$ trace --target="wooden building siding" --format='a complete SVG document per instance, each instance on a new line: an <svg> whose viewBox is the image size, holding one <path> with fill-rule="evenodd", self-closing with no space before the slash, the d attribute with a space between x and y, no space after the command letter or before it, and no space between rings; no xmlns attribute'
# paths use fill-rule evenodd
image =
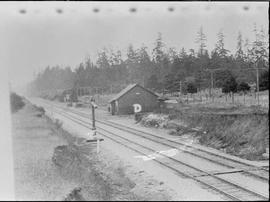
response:
<svg viewBox="0 0 270 202"><path fill-rule="evenodd" d="M118 101L118 111L117 109L115 110L116 114L120 115L123 114L133 114L134 112L133 104L140 104L142 107L142 112L148 112L152 111L157 108L158 108L158 104L157 95L154 94L145 89L138 85L136 85L136 86L127 92L118 99L115 101Z"/></svg>

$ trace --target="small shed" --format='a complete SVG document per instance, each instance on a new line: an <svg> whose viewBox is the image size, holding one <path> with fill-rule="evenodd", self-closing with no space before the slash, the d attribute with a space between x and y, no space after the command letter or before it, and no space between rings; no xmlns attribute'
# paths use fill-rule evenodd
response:
<svg viewBox="0 0 270 202"><path fill-rule="evenodd" d="M109 101L110 105L110 112L114 115L133 114L134 112L134 106L132 105L136 104L141 106L141 112L150 112L159 107L158 96L153 92L143 87L138 84L131 84L121 91L113 98Z"/></svg>

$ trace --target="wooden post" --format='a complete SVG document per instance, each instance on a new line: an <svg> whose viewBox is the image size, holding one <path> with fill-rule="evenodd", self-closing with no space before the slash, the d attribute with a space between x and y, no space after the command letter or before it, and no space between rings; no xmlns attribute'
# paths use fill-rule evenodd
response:
<svg viewBox="0 0 270 202"><path fill-rule="evenodd" d="M256 70L257 84L257 103L259 106L259 72L258 65L255 66L257 66Z"/></svg>
<svg viewBox="0 0 270 202"><path fill-rule="evenodd" d="M100 141L101 140L97 139L97 153L101 152L100 151Z"/></svg>
<svg viewBox="0 0 270 202"><path fill-rule="evenodd" d="M179 91L179 99L182 93L182 85L181 87L182 82L180 80L179 85L180 85L179 88L180 88Z"/></svg>
<svg viewBox="0 0 270 202"><path fill-rule="evenodd" d="M213 89L213 71L210 71L211 77L211 85L210 92L210 96L212 96L213 91L212 93Z"/></svg>
<svg viewBox="0 0 270 202"><path fill-rule="evenodd" d="M92 104L92 130L96 130L95 125L95 108Z"/></svg>

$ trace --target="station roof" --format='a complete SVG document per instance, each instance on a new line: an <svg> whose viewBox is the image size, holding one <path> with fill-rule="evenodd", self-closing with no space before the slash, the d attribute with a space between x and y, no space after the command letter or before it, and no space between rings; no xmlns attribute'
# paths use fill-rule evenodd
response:
<svg viewBox="0 0 270 202"><path fill-rule="evenodd" d="M139 85L140 84L134 83L136 84L130 84L125 88L122 90L114 97L109 101L110 103L116 100L117 100L125 94L136 86L139 86L145 90L158 97L158 95L151 91Z"/></svg>

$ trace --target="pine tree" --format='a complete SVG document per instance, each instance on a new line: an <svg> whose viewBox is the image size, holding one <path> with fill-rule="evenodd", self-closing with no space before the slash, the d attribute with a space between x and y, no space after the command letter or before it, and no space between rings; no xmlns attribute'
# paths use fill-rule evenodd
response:
<svg viewBox="0 0 270 202"><path fill-rule="evenodd" d="M175 49L176 48L169 48L168 52L168 56L170 63L173 63L178 57L177 53Z"/></svg>
<svg viewBox="0 0 270 202"><path fill-rule="evenodd" d="M158 63L156 64L161 64L163 60L164 54L164 49L163 51L164 46L165 46L163 41L162 40L162 35L159 31L158 36L157 40L156 38L155 46L153 50L153 58L154 62Z"/></svg>
<svg viewBox="0 0 270 202"><path fill-rule="evenodd" d="M251 50L249 40L248 38L245 39L244 50L244 58L245 62L249 62L249 61L251 57L250 58Z"/></svg>
<svg viewBox="0 0 270 202"><path fill-rule="evenodd" d="M127 54L127 64L135 64L137 61L137 53L134 49L132 44L131 43L128 47Z"/></svg>
<svg viewBox="0 0 270 202"><path fill-rule="evenodd" d="M96 61L98 68L105 69L110 67L109 59L107 53L108 52L106 48L102 48L104 49L100 52L98 54L97 63Z"/></svg>
<svg viewBox="0 0 270 202"><path fill-rule="evenodd" d="M257 27L255 23L254 26L254 31L253 29L255 36L255 40L252 44L251 53L251 59L253 63L256 63L260 61L266 61L268 60L267 53L267 46L265 42L265 36L263 28L262 28L260 32L257 29Z"/></svg>
<svg viewBox="0 0 270 202"><path fill-rule="evenodd" d="M138 50L134 50L134 49L131 43L128 47L127 54L127 58L126 63L129 74L129 82L134 83L134 82L138 82L139 73L138 56Z"/></svg>
<svg viewBox="0 0 270 202"><path fill-rule="evenodd" d="M199 49L198 54L199 57L203 55L206 47L206 36L203 32L203 27L201 26L199 31L197 33L197 37L195 42L199 45Z"/></svg>
<svg viewBox="0 0 270 202"><path fill-rule="evenodd" d="M237 48L235 56L237 59L242 59L244 58L243 47L242 48L243 44L243 41L241 32L239 30L237 41Z"/></svg>
<svg viewBox="0 0 270 202"><path fill-rule="evenodd" d="M138 50L138 63L139 69L138 69L140 76L139 74L140 79L140 83L144 86L145 86L147 78L146 80L146 78L151 75L151 60L149 55L147 51L147 47L145 45L141 45L143 46Z"/></svg>
<svg viewBox="0 0 270 202"><path fill-rule="evenodd" d="M152 57L156 70L156 74L157 76L159 81L161 81L162 80L164 75L164 71L167 71L168 58L167 58L165 53L164 50L165 45L162 39L162 35L159 31L158 36L158 37L155 42L155 46L152 52Z"/></svg>
<svg viewBox="0 0 270 202"><path fill-rule="evenodd" d="M183 59L187 57L187 52L186 54L185 48L182 48L180 54L180 58Z"/></svg>
<svg viewBox="0 0 270 202"><path fill-rule="evenodd" d="M221 29L217 35L218 36L218 40L216 44L215 50L219 56L219 57L224 58L226 57L228 52L229 52L226 48L225 50L224 43L224 37L225 37Z"/></svg>

